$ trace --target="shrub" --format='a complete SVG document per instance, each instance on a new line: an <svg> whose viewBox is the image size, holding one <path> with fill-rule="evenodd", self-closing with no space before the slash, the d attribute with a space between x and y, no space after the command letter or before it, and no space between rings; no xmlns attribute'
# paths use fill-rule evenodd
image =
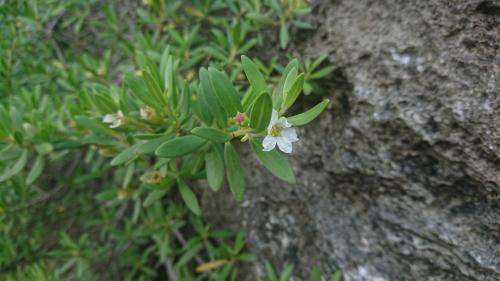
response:
<svg viewBox="0 0 500 281"><path fill-rule="evenodd" d="M237 280L239 265L256 260L244 248L245 234L214 229L203 221L197 194L207 184L216 193L227 184L235 199L242 202L245 191L244 169L235 142L246 142L265 168L279 178L293 184L296 179L286 157L278 149L288 153L298 139L292 126L307 125L329 105L327 99L305 112L284 118L303 90L308 94L318 87L315 81L334 71L332 66L320 67L325 57L307 61L303 68L295 58L284 67L277 63L289 58L282 54L289 44L289 30L308 28L308 24L299 18L311 10L303 1L250 0L240 1L180 1L150 0L137 3L114 1L19 1L0 2L0 175L0 278L8 280L222 280ZM279 40L276 56L264 61L250 59L243 54L259 54L276 33Z"/></svg>

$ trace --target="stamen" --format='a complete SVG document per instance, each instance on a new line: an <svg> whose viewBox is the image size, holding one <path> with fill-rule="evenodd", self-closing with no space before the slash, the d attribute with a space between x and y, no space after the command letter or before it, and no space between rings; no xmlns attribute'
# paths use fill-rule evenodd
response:
<svg viewBox="0 0 500 281"><path fill-rule="evenodd" d="M279 126L275 125L273 125L271 129L271 136L276 137L280 136L281 134L281 128Z"/></svg>

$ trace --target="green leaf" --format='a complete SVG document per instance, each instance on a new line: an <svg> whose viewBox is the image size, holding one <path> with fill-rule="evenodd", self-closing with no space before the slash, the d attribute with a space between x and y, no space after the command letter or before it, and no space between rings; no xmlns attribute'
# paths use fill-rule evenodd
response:
<svg viewBox="0 0 500 281"><path fill-rule="evenodd" d="M296 180L292 169L286 158L281 155L276 149L267 152L263 151L262 145L259 141L255 139L250 140L251 147L253 151L262 164L274 175L279 178L291 184L295 184Z"/></svg>
<svg viewBox="0 0 500 281"><path fill-rule="evenodd" d="M133 162L129 165L128 165L124 176L123 179L122 185L124 188L128 187L131 181L135 171L135 163Z"/></svg>
<svg viewBox="0 0 500 281"><path fill-rule="evenodd" d="M311 281L322 281L321 274L320 270L316 267L314 267L312 272Z"/></svg>
<svg viewBox="0 0 500 281"><path fill-rule="evenodd" d="M339 269L338 271L336 271L334 275L332 277L331 281L341 281L342 279L342 273Z"/></svg>
<svg viewBox="0 0 500 281"><path fill-rule="evenodd" d="M288 73L284 82L283 89L283 99L285 95L288 91L289 91L295 82L297 78L298 73L298 69L296 68L292 68L289 73Z"/></svg>
<svg viewBox="0 0 500 281"><path fill-rule="evenodd" d="M266 90L267 86L266 82L263 76L260 72L257 66L253 61L242 54L241 58L243 69L247 78L250 83L252 90L249 94L247 94L243 100L243 104L245 108L248 108L255 100L262 91Z"/></svg>
<svg viewBox="0 0 500 281"><path fill-rule="evenodd" d="M200 216L201 214L201 209L199 205L198 201L195 195L192 191L190 187L185 184L182 180L178 180L178 185L181 196L184 201L186 205L195 215Z"/></svg>
<svg viewBox="0 0 500 281"><path fill-rule="evenodd" d="M242 253L240 254L234 258L236 260L246 262L255 262L257 261L257 257L254 256L254 255L247 253Z"/></svg>
<svg viewBox="0 0 500 281"><path fill-rule="evenodd" d="M191 177L196 174L202 169L204 162L204 153L193 153L186 157L186 158L183 162L180 171L182 176Z"/></svg>
<svg viewBox="0 0 500 281"><path fill-rule="evenodd" d="M14 134L14 138L17 144L19 145L23 145L24 143L24 136L20 131L16 131Z"/></svg>
<svg viewBox="0 0 500 281"><path fill-rule="evenodd" d="M308 77L310 79L319 79L324 77L328 75L335 70L335 66L327 66L315 72Z"/></svg>
<svg viewBox="0 0 500 281"><path fill-rule="evenodd" d="M266 262L265 265L266 277L270 279L272 281L278 281L278 278L272 266L269 262Z"/></svg>
<svg viewBox="0 0 500 281"><path fill-rule="evenodd" d="M288 28L286 24L286 23L283 22L280 27L280 35L279 33L280 41L280 47L283 49L285 49L287 46L289 38Z"/></svg>
<svg viewBox="0 0 500 281"><path fill-rule="evenodd" d="M129 113L129 103L127 89L125 80L122 80L122 85L120 93L120 99L119 101L120 107L122 111L125 115L128 115Z"/></svg>
<svg viewBox="0 0 500 281"><path fill-rule="evenodd" d="M230 142L225 144L224 154L226 171L226 172L229 185L230 189L237 201L241 202L244 199L245 183L243 170L240 163L240 159L235 149Z"/></svg>
<svg viewBox="0 0 500 281"><path fill-rule="evenodd" d="M110 129L97 120L84 116L77 116L73 118L75 122L82 127L89 129L95 133L97 134L106 135L112 135L114 134L113 130Z"/></svg>
<svg viewBox="0 0 500 281"><path fill-rule="evenodd" d="M168 64L167 65L165 76L165 81L167 89L167 93L168 101L171 105L172 108L176 108L178 105L178 98L179 100L178 94L177 87L178 89L175 73L175 63L174 63L172 58L170 56Z"/></svg>
<svg viewBox="0 0 500 281"><path fill-rule="evenodd" d="M218 191L222 186L224 179L225 170L224 165L224 161L222 153L223 153L222 149L218 149L220 146L214 146L212 150L205 154L205 163L207 179L209 185L214 191Z"/></svg>
<svg viewBox="0 0 500 281"><path fill-rule="evenodd" d="M319 56L309 65L311 66L305 68L309 69L314 70L329 56L327 54L323 54Z"/></svg>
<svg viewBox="0 0 500 281"><path fill-rule="evenodd" d="M163 78L163 83L164 87L167 87L168 85L168 81L167 72L168 72L167 68L171 62L170 50L170 46L166 46L166 47L163 52L160 61L160 71L159 75Z"/></svg>
<svg viewBox="0 0 500 281"><path fill-rule="evenodd" d="M321 102L312 108L307 111L297 115L290 117L287 118L288 122L293 125L298 126L304 125L309 123L315 119L328 105L330 100L326 99Z"/></svg>
<svg viewBox="0 0 500 281"><path fill-rule="evenodd" d="M154 139L149 140L143 144L139 145L136 151L137 154L150 154L155 152L155 151L160 145L168 140L172 139L174 137L174 133L169 133L167 134Z"/></svg>
<svg viewBox="0 0 500 281"><path fill-rule="evenodd" d="M273 96L273 107L278 110L281 106L282 101L283 97L284 87L286 80L290 72L291 72L294 68L296 72L299 67L299 63L297 59L293 59L293 60L289 62L282 74L281 78L278 82L276 89Z"/></svg>
<svg viewBox="0 0 500 281"><path fill-rule="evenodd" d="M168 189L163 189L161 190L155 190L149 193L145 200L144 201L143 205L144 207L148 207L162 198L168 191Z"/></svg>
<svg viewBox="0 0 500 281"><path fill-rule="evenodd" d="M181 267L188 263L188 262L194 258L198 252L204 248L204 244L200 242L196 244L190 248L180 257L178 263L177 261L176 267Z"/></svg>
<svg viewBox="0 0 500 281"><path fill-rule="evenodd" d="M22 115L18 110L16 107L12 106L10 108L10 117L12 122L12 126L18 131L23 131L23 119Z"/></svg>
<svg viewBox="0 0 500 281"><path fill-rule="evenodd" d="M192 101L192 110L199 118L203 123L209 125L213 124L214 118L208 104L205 99L205 98L201 92L202 92L201 88L197 97L197 100ZM224 127L224 124L223 126L220 127Z"/></svg>
<svg viewBox="0 0 500 281"><path fill-rule="evenodd" d="M269 124L272 113L272 100L270 96L264 91L257 99L252 106L250 113L250 127L261 131L266 129Z"/></svg>
<svg viewBox="0 0 500 281"><path fill-rule="evenodd" d="M218 101L211 83L208 71L202 68L199 73L200 79L200 99L202 102L201 106L207 106L211 113L215 118L220 126L220 127L224 127L226 124L228 116L227 111Z"/></svg>
<svg viewBox="0 0 500 281"><path fill-rule="evenodd" d="M191 133L198 136L211 141L218 142L226 142L231 140L231 135L221 130L209 127L198 127L191 130Z"/></svg>
<svg viewBox="0 0 500 281"><path fill-rule="evenodd" d="M246 56L242 54L241 58L243 69L247 78L249 81L254 91L258 93L264 91L267 87L267 85L264 77L260 71L259 70L257 65L250 59Z"/></svg>
<svg viewBox="0 0 500 281"><path fill-rule="evenodd" d="M233 85L231 81L226 74L215 69L210 67L208 70L210 78L211 83L213 87L215 95L219 103L228 113L230 117L235 116L239 112L243 112L242 106L240 101L240 97L236 89Z"/></svg>
<svg viewBox="0 0 500 281"><path fill-rule="evenodd" d="M109 91L107 96L103 93L94 93L94 103L100 113L104 114L109 113L113 113L117 111L118 110L118 106L114 100L109 96Z"/></svg>
<svg viewBox="0 0 500 281"><path fill-rule="evenodd" d="M288 265L284 270L280 277L279 281L289 281L293 272L294 268L293 265Z"/></svg>
<svg viewBox="0 0 500 281"><path fill-rule="evenodd" d="M21 155L17 161L10 169L6 169L0 176L0 182L6 181L7 180L11 178L17 174L22 171L22 170L25 166L27 162L28 155L28 151L24 149Z"/></svg>
<svg viewBox="0 0 500 281"><path fill-rule="evenodd" d="M17 146L11 143L7 145L0 150L0 161L6 161L14 159L17 159L19 156L20 151Z"/></svg>
<svg viewBox="0 0 500 281"><path fill-rule="evenodd" d="M127 85L131 88L134 95L145 104L149 106L158 110L162 109L160 104L157 103L152 95L150 95L146 89L145 83L142 80L135 77L129 74L128 73L125 77L125 81Z"/></svg>
<svg viewBox="0 0 500 281"><path fill-rule="evenodd" d="M272 24L273 20L269 17L257 12L250 12L246 14L246 18L247 18L258 23L265 24Z"/></svg>
<svg viewBox="0 0 500 281"><path fill-rule="evenodd" d="M161 88L156 79L153 78L152 74L144 70L143 74L144 80L146 84L149 94L154 97L155 101L162 106L166 106L167 104L165 97L162 92Z"/></svg>
<svg viewBox="0 0 500 281"><path fill-rule="evenodd" d="M53 147L51 143L45 142L46 143L42 143L35 145L35 149L39 154L44 155L45 155L53 151Z"/></svg>
<svg viewBox="0 0 500 281"><path fill-rule="evenodd" d="M293 105L300 94L304 85L304 74L302 73L297 77L292 85L289 90L284 93L284 101L280 111L283 113Z"/></svg>
<svg viewBox="0 0 500 281"><path fill-rule="evenodd" d="M116 166L124 163L132 159L138 155L135 153L136 147L132 146L132 147L127 148L121 152L112 159L110 163L111 166Z"/></svg>
<svg viewBox="0 0 500 281"><path fill-rule="evenodd" d="M115 199L117 195L117 190L115 189L105 189L97 194L95 197L97 200L102 201L107 201Z"/></svg>
<svg viewBox="0 0 500 281"><path fill-rule="evenodd" d="M154 63L148 58L146 58L146 64L145 68L146 68L148 73L150 74L150 78L159 86L161 93L164 89L163 84L162 85L163 80L164 79L160 78L160 74L158 70L158 68L155 63Z"/></svg>
<svg viewBox="0 0 500 281"><path fill-rule="evenodd" d="M188 82L187 84L186 82L183 88L181 92L180 91L179 99L176 111L178 112L180 118L178 119L183 120L190 116L191 95L191 93Z"/></svg>
<svg viewBox="0 0 500 281"><path fill-rule="evenodd" d="M294 25L299 28L304 29L312 29L314 28L310 23L302 21L293 21L293 25Z"/></svg>
<svg viewBox="0 0 500 281"><path fill-rule="evenodd" d="M38 155L26 179L26 183L27 185L31 185L41 174L45 166L45 162L43 157L42 155Z"/></svg>
<svg viewBox="0 0 500 281"><path fill-rule="evenodd" d="M167 141L158 147L155 153L157 156L167 158L173 158L185 155L196 150L206 144L207 140L194 135L184 136L175 138Z"/></svg>

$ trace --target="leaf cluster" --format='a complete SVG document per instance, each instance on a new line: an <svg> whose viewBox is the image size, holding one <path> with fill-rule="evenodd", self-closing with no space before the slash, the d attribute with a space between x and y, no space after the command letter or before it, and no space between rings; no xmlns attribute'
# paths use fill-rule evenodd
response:
<svg viewBox="0 0 500 281"><path fill-rule="evenodd" d="M300 18L311 10L304 1L250 0L239 1L205 0L184 1L146 0L142 2L82 0L21 0L0 2L0 173L0 280L238 280L241 263L256 261L245 249L245 233L219 230L204 221L201 197L208 187L215 193L227 188L239 202L244 201L246 156L239 153L240 141L248 143L251 152L273 175L289 183L297 181L286 157L277 151L262 152L261 140L266 134L272 110L286 114L314 80L329 74L332 69L316 70L325 58L301 65L293 59L284 68L279 64L286 56L276 57L264 62L244 56L268 47L263 30L271 30L284 50L289 47L292 30L310 27ZM296 126L305 125L315 119L329 104L326 100L305 112L289 117L288 121ZM115 129L102 122L104 115L120 112L124 117ZM245 114L245 121L239 124L235 119L238 113Z"/></svg>

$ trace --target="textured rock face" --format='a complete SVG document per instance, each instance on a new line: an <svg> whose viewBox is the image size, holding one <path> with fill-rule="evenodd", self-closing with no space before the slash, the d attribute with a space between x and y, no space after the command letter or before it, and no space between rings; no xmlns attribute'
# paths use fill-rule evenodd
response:
<svg viewBox="0 0 500 281"><path fill-rule="evenodd" d="M298 185L290 186L274 178L253 159L246 159L249 183L245 203L238 207L229 196L208 193L204 195L204 206L212 223L247 229L249 249L262 259L268 259L279 268L286 263L296 264L296 280L305 280L312 266L318 265L325 274L341 268L347 281L368 280L500 280L500 0L476 1L337 0L316 3L313 18L318 29L300 37L302 43L295 47L302 55L313 56L326 52L339 70L331 80L332 107L315 123L300 130L301 141L290 158L298 175ZM261 269L256 267L253 274L261 275Z"/></svg>

